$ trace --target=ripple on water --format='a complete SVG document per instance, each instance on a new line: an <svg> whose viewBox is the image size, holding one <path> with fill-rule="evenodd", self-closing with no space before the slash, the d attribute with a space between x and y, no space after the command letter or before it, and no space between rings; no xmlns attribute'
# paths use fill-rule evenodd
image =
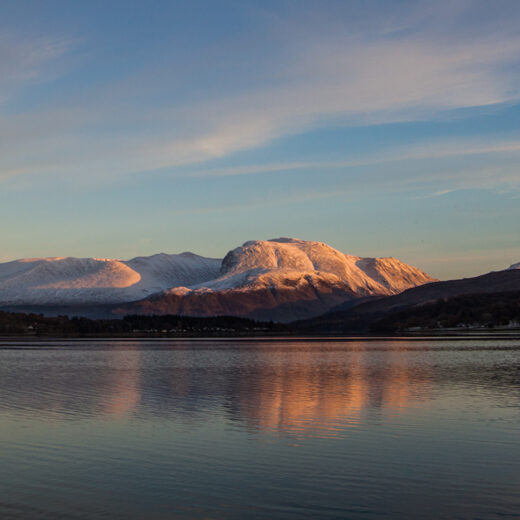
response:
<svg viewBox="0 0 520 520"><path fill-rule="evenodd" d="M0 515L2 519L205 518L229 519L364 518L518 518L520 473L520 341L499 339L452 341L431 339L426 341L189 341L46 341L0 342Z"/></svg>

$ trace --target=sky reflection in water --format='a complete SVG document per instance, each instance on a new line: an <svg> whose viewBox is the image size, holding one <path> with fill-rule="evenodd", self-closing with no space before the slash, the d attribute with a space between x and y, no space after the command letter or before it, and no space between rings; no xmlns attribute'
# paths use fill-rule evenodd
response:
<svg viewBox="0 0 520 520"><path fill-rule="evenodd" d="M426 341L344 342L228 342L224 341L132 342L43 342L36 348L26 343L0 343L0 360L0 517L5 518L267 518L518 518L520 475L520 341L487 340L455 341Z"/></svg>

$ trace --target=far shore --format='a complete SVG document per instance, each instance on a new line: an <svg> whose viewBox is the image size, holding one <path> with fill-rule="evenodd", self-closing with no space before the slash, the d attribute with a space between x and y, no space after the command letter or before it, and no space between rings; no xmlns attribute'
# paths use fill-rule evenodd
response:
<svg viewBox="0 0 520 520"><path fill-rule="evenodd" d="M149 340L156 341L180 340L235 341L279 341L290 342L301 341L316 342L325 340L332 342L373 341L426 341L431 339L444 340L478 340L503 339L520 340L520 329L497 329L447 330L433 329L429 330L406 332L397 332L393 334L364 334L360 333L346 334L301 334L289 332L284 334L276 333L247 332L227 333L190 333L148 332L143 331L125 334L86 334L30 333L0 334L0 341L46 340L97 341L109 340L134 341Z"/></svg>

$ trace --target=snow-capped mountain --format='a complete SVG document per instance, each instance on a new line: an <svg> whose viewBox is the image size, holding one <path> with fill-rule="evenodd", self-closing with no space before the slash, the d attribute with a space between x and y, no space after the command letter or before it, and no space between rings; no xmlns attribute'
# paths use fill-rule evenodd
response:
<svg viewBox="0 0 520 520"><path fill-rule="evenodd" d="M374 296L390 295L435 280L422 271L392 258L365 258L344 254L323 243L306 241L290 238L281 238L265 241L250 241L231 251L223 259L219 276L212 280L190 286L172 288L133 304L121 307L119 313L163 314L167 313L202 316L215 315L237 315L263 319L286 321L318 315L343 302Z"/></svg>
<svg viewBox="0 0 520 520"><path fill-rule="evenodd" d="M261 319L288 320L320 314L341 303L362 298L396 294L402 291L434 280L422 271L392 258L364 258L344 254L321 242L312 242L289 238L280 238L266 241L250 241L229 252L223 260L203 257L188 252L175 255L161 254L129 260L66 257L52 258L24 259L0 264L0 306L62 306L75 306L71 312L80 313L77 306L117 305L116 314L137 313L165 313L201 316L218 315L239 315Z"/></svg>
<svg viewBox="0 0 520 520"><path fill-rule="evenodd" d="M23 259L0 264L0 305L49 305L119 303L138 300L152 294L174 286L199 284L217 277L222 260L202 257L189 252L176 255L160 254L147 257L138 257L128 261L113 259L64 257Z"/></svg>
<svg viewBox="0 0 520 520"><path fill-rule="evenodd" d="M300 276L315 274L322 277L327 277L343 284L358 295L393 294L433 280L430 276L418 269L403 263L394 258L363 258L342 253L321 242L313 242L290 238L280 238L266 241L250 241L229 252L222 261L221 276L212 283L217 287L229 285L228 281L237 277L243 278L246 285L275 285L286 277L294 278L296 273ZM206 285L211 288L211 283Z"/></svg>

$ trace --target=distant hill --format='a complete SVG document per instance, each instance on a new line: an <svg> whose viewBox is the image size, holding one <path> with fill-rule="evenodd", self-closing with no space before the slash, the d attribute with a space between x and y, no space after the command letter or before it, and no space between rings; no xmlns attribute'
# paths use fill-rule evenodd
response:
<svg viewBox="0 0 520 520"><path fill-rule="evenodd" d="M380 333L391 333L403 331L455 328L460 329L482 327L488 328L503 327L520 328L520 291L498 293L478 294L469 294L439 299L433 302L407 308L401 311L391 312L381 319L374 321L370 326L370 331Z"/></svg>
<svg viewBox="0 0 520 520"><path fill-rule="evenodd" d="M375 324L385 319L396 321L397 312L403 321L407 315L414 316L420 313L419 307L441 300L467 295L478 295L507 293L520 291L520 268L511 268L503 271L493 272L472 278L430 283L415 288L409 289L397 295L376 299L345 309L339 309L316 318L290 324L294 328L302 332L345 333L366 332L374 328ZM451 306L451 312L458 312ZM495 304L500 297L496 295ZM465 305L469 300L464 300Z"/></svg>

